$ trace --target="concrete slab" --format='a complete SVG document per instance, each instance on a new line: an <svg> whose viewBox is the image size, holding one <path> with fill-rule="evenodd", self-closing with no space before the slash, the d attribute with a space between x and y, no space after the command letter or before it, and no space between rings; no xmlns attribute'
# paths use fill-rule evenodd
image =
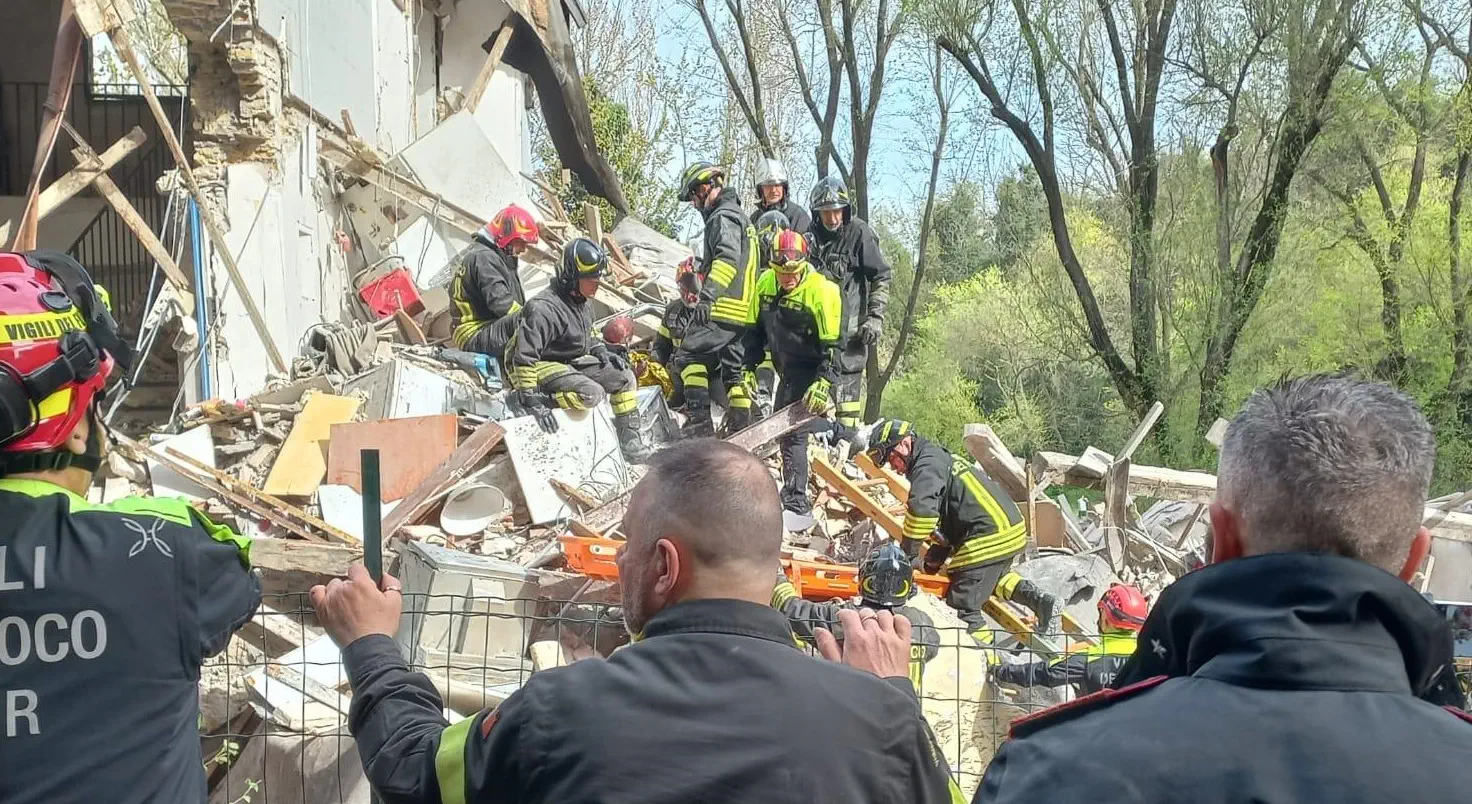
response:
<svg viewBox="0 0 1472 804"><path fill-rule="evenodd" d="M530 415L501 421L506 430L505 442L533 524L541 524L572 516L575 512L548 481L555 477L587 492L594 497L605 500L630 489L635 481L620 451L610 408L606 402L591 411L554 411L560 426L557 433L544 433Z"/></svg>

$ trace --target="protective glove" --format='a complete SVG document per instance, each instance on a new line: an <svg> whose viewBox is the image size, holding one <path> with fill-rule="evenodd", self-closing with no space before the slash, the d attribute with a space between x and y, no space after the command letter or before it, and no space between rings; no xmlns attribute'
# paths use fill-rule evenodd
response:
<svg viewBox="0 0 1472 804"><path fill-rule="evenodd" d="M949 556L949 546L945 544L934 544L929 547L923 557L921 568L924 573L933 575L939 573Z"/></svg>
<svg viewBox="0 0 1472 804"><path fill-rule="evenodd" d="M831 382L825 378L819 378L810 385L803 396L803 402L808 411L817 414L823 413L828 407L830 403Z"/></svg>
<svg viewBox="0 0 1472 804"><path fill-rule="evenodd" d="M871 345L875 344L879 341L882 334L882 320L874 317L869 317L860 326L857 333L861 341L866 345Z"/></svg>
<svg viewBox="0 0 1472 804"><path fill-rule="evenodd" d="M542 431L550 434L558 431L559 425L546 395L534 391L524 390L517 393L517 401L527 414L533 416Z"/></svg>
<svg viewBox="0 0 1472 804"><path fill-rule="evenodd" d="M709 301L702 299L697 304L690 308L690 324L696 326L702 326L706 324L710 321L712 307Z"/></svg>
<svg viewBox="0 0 1472 804"><path fill-rule="evenodd" d="M741 384L747 390L748 396L755 397L757 393L758 383L758 379L755 370L747 368L743 370L741 377Z"/></svg>

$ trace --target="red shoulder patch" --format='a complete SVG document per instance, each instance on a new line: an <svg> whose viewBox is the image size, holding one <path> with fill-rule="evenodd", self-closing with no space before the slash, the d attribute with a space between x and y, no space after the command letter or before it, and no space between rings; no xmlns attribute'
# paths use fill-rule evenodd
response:
<svg viewBox="0 0 1472 804"><path fill-rule="evenodd" d="M495 709L487 713L483 719L480 728L483 741L488 738L499 716L499 709Z"/></svg>
<svg viewBox="0 0 1472 804"><path fill-rule="evenodd" d="M1041 728L1065 720L1064 716L1072 717L1094 709L1114 703L1159 685L1170 677L1164 675L1158 675L1118 689L1105 689L1061 703L1013 720L1009 732L1009 737L1014 738L1022 737L1034 732Z"/></svg>
<svg viewBox="0 0 1472 804"><path fill-rule="evenodd" d="M1459 708L1450 705L1442 707L1455 716L1468 723L1472 723L1472 714Z"/></svg>

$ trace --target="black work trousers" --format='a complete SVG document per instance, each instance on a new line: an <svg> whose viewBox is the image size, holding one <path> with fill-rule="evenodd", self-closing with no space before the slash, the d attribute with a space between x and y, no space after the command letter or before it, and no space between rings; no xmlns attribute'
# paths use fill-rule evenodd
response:
<svg viewBox="0 0 1472 804"><path fill-rule="evenodd" d="M780 441L783 480L781 496L784 509L799 514L808 515L812 508L808 493L809 464L808 457L809 435L828 428L828 421L820 418L801 426ZM782 366L773 410L779 410L800 400L818 376L816 363L801 362Z"/></svg>

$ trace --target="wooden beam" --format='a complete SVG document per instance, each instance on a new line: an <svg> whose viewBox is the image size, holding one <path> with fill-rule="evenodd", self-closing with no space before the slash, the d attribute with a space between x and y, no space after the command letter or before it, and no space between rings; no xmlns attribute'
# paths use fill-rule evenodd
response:
<svg viewBox="0 0 1472 804"><path fill-rule="evenodd" d="M225 240L224 232L212 211L204 202L205 197L167 114L163 109L154 91L149 77L132 46L128 33L117 21L116 14L108 11L113 4L111 0L73 0L80 21L90 14L97 19L102 30L86 30L90 37L102 32L108 35L117 53L128 66L140 88L145 100L174 159L179 173L199 207L200 216L216 253L224 264L237 293L276 371L286 374L287 366Z"/></svg>
<svg viewBox="0 0 1472 804"><path fill-rule="evenodd" d="M379 164L372 164L361 159L354 153L329 140L323 140L321 154L330 162L346 173L363 180L399 199L414 206L426 215L452 226L467 234L473 234L481 229L485 223L473 214L423 187L415 182Z"/></svg>
<svg viewBox="0 0 1472 804"><path fill-rule="evenodd" d="M165 452L170 456L187 464L195 470L214 479L217 484L238 496L262 505L277 514L268 518L279 523L283 515L310 526L341 543L355 545L361 543L358 539L297 507L277 497L247 485L231 476L171 447L166 447Z"/></svg>
<svg viewBox="0 0 1472 804"><path fill-rule="evenodd" d="M599 207L590 201L585 201L583 207L585 219L583 228L590 234L592 241L601 245L603 241L603 228L601 218L601 211Z"/></svg>
<svg viewBox="0 0 1472 804"><path fill-rule="evenodd" d="M984 424L967 424L964 429L964 439L969 454L980 464L986 473L1004 487L1014 501L1021 502L1028 500L1030 489L1022 462L1015 457L990 427Z"/></svg>
<svg viewBox="0 0 1472 804"><path fill-rule="evenodd" d="M775 412L770 416L724 439L728 443L733 444L749 451L753 451L765 444L776 440L816 418L801 402L795 402Z"/></svg>
<svg viewBox="0 0 1472 804"><path fill-rule="evenodd" d="M1125 447L1114 456L1115 461L1127 460L1131 457L1164 412L1163 402L1155 401L1143 419L1126 443Z"/></svg>
<svg viewBox="0 0 1472 804"><path fill-rule="evenodd" d="M505 429L495 421L487 421L479 426L447 459L439 464L430 475L413 490L384 518L382 531L386 543L404 526L418 521L441 495L466 476L480 467L480 462L505 436Z"/></svg>
<svg viewBox="0 0 1472 804"><path fill-rule="evenodd" d="M105 172L94 176L94 184L102 196L112 207L125 224L159 265L164 275L180 294L180 299L185 309L192 310L194 306L194 298L189 280L185 278L170 254L157 236L120 189ZM66 130L77 142L79 147L72 151L73 157L80 163L96 160L98 156L92 149L69 124L64 124Z"/></svg>
<svg viewBox="0 0 1472 804"><path fill-rule="evenodd" d="M252 565L263 570L284 573L303 573L327 576L344 576L350 565L362 558L362 548L353 546L276 538L257 538L252 540L250 556ZM385 567L392 559L392 555L385 552Z"/></svg>
<svg viewBox="0 0 1472 804"><path fill-rule="evenodd" d="M852 481L820 456L816 456L811 459L811 468L815 474L898 541L903 539L903 528L901 520L877 503Z"/></svg>
<svg viewBox="0 0 1472 804"><path fill-rule="evenodd" d="M146 133L136 125L129 133L114 143L94 160L89 160L79 164L40 193L38 200L38 219L43 219L88 186L99 176L105 173L143 145L146 141ZM8 221L0 225L0 242L8 242L15 221Z"/></svg>
<svg viewBox="0 0 1472 804"><path fill-rule="evenodd" d="M477 109L490 81L501 61L513 32L515 15L509 14L496 34L494 40L485 60L482 65L464 99L464 107L473 114Z"/></svg>
<svg viewBox="0 0 1472 804"><path fill-rule="evenodd" d="M1128 488L1132 495L1209 504L1214 499L1216 490L1216 475L1199 472L1181 471L1142 465L1131 465ZM1062 478L1061 482L1091 488L1099 488L1099 480L1074 471L1079 459L1065 454L1044 451L1036 453L1032 460L1033 471L1039 477L1048 472Z"/></svg>

